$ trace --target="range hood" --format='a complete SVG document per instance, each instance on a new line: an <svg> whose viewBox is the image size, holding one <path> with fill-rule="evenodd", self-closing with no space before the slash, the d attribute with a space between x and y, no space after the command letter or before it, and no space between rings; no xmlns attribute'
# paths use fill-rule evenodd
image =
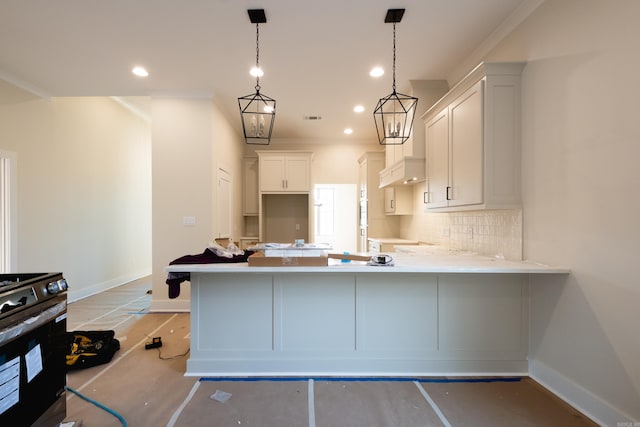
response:
<svg viewBox="0 0 640 427"><path fill-rule="evenodd" d="M425 174L426 164L425 158L404 157L397 162L379 172L380 178L379 188L383 188L388 186L409 185L424 181L426 178Z"/></svg>

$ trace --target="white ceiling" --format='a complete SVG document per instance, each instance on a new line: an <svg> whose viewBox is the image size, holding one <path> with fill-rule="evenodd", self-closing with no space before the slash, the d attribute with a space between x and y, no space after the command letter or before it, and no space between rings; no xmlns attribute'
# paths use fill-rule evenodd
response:
<svg viewBox="0 0 640 427"><path fill-rule="evenodd" d="M147 96L151 95L212 96L232 122L240 129L237 98L254 92L255 80L247 72L255 62L256 25L249 22L247 9L264 8L268 22L260 25L260 63L266 74L261 79L261 92L278 100L273 138L304 138L342 140L376 139L372 111L378 99L391 93L393 24L384 24L384 17L388 8L406 8L404 18L397 26L396 78L398 92L409 93L409 80L446 79L462 66L471 68L492 44L540 4L542 0L404 0L397 2L374 0L272 0L266 1L244 0L0 0L0 78L40 96ZM144 65L151 75L145 79L133 76L130 71L134 65ZM367 73L375 65L382 65L387 73L376 81ZM355 104L365 105L366 111L358 115L351 110ZM302 120L307 115L322 116L320 121ZM346 126L355 129L351 137L342 134Z"/></svg>

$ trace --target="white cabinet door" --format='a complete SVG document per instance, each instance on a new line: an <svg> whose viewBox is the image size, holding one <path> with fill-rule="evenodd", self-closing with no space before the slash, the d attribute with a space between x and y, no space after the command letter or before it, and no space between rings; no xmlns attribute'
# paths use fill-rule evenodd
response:
<svg viewBox="0 0 640 427"><path fill-rule="evenodd" d="M217 238L231 238L231 175L223 169L219 168L217 174L218 185L217 194L217 217L216 226L217 232L214 233Z"/></svg>
<svg viewBox="0 0 640 427"><path fill-rule="evenodd" d="M450 104L447 108L426 123L428 194L425 201L427 208L433 208L482 204L483 200L483 100L482 81L480 81Z"/></svg>
<svg viewBox="0 0 640 427"><path fill-rule="evenodd" d="M427 154L426 158L427 176L427 195L424 200L428 208L448 207L448 202L447 195L449 183L449 116L448 109L444 109L441 113L437 114L433 119L426 124L426 132Z"/></svg>
<svg viewBox="0 0 640 427"><path fill-rule="evenodd" d="M391 187L385 187L384 190L384 208L385 214L391 214L395 212L396 205L395 194L395 188Z"/></svg>
<svg viewBox="0 0 640 427"><path fill-rule="evenodd" d="M260 191L265 192L310 192L310 157L307 155L286 155L284 156L260 156L260 163L259 171L260 179Z"/></svg>
<svg viewBox="0 0 640 427"><path fill-rule="evenodd" d="M449 110L450 136L449 140L450 148L450 157L449 161L450 173L450 179L449 206L458 206L480 204L484 201L482 192L483 184L483 112L482 103L483 99L482 86L482 81L480 81L452 103Z"/></svg>
<svg viewBox="0 0 640 427"><path fill-rule="evenodd" d="M258 169L258 158L244 158L244 165L243 198L243 215L247 216L258 215L259 210L258 201L258 184L259 180Z"/></svg>
<svg viewBox="0 0 640 427"><path fill-rule="evenodd" d="M284 191L284 182L285 178L284 171L284 157L261 157L259 164L259 181L260 191Z"/></svg>
<svg viewBox="0 0 640 427"><path fill-rule="evenodd" d="M388 187L384 188L384 210L386 215L409 215L413 213L413 202L412 198L413 192L413 187Z"/></svg>
<svg viewBox="0 0 640 427"><path fill-rule="evenodd" d="M365 159L360 161L359 168L359 198L362 202L362 200L366 200L367 196L367 160Z"/></svg>
<svg viewBox="0 0 640 427"><path fill-rule="evenodd" d="M310 168L308 156L301 157L295 156L285 157L285 191L290 191L303 192L310 191Z"/></svg>

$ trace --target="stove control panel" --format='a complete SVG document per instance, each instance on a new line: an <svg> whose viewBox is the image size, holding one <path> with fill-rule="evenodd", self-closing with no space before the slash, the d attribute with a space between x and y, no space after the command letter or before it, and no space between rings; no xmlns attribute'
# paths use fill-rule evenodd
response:
<svg viewBox="0 0 640 427"><path fill-rule="evenodd" d="M64 278L59 280L48 283L47 287L46 288L47 292L51 295L55 295L64 292L68 289L68 286L66 281Z"/></svg>

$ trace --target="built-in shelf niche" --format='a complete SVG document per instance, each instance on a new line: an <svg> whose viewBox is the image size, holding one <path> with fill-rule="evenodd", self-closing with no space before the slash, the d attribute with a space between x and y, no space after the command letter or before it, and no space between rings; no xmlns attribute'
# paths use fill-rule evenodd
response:
<svg viewBox="0 0 640 427"><path fill-rule="evenodd" d="M297 239L303 239L310 242L309 207L309 194L303 193L298 194L262 194L262 207L261 211L262 219L262 233L261 240L264 242L277 242L282 243L293 242Z"/></svg>

